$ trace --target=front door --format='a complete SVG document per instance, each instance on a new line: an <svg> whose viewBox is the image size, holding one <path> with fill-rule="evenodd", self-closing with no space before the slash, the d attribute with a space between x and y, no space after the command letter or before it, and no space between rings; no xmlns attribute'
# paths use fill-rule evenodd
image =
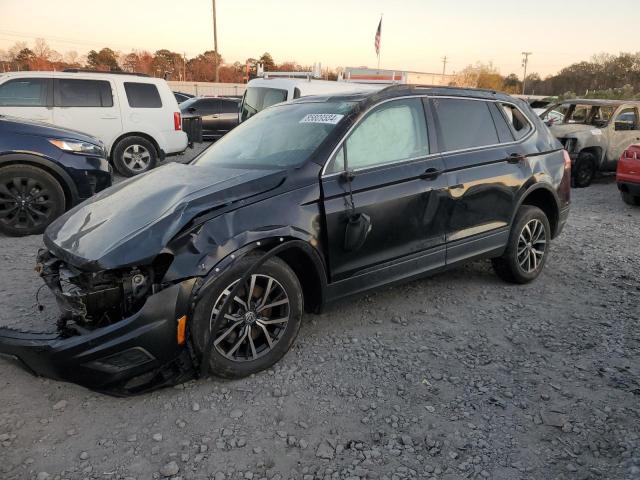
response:
<svg viewBox="0 0 640 480"><path fill-rule="evenodd" d="M633 107L622 107L615 115L608 127L610 140L607 149L605 161L605 168L613 169L625 149L630 145L640 142L640 128L637 108Z"/></svg>
<svg viewBox="0 0 640 480"><path fill-rule="evenodd" d="M0 114L31 120L52 123L53 119L52 106L53 102L52 87L52 79L40 77L27 77L23 78L10 79L0 84Z"/></svg>
<svg viewBox="0 0 640 480"><path fill-rule="evenodd" d="M344 295L443 266L445 258L445 236L447 183L441 156L430 153L424 108L420 98L393 100L380 104L368 113L351 132L328 164L322 179L323 199L327 236L327 251L331 281L334 287L333 296ZM362 245L355 250L347 249L346 229L350 219L365 214L371 223Z"/></svg>

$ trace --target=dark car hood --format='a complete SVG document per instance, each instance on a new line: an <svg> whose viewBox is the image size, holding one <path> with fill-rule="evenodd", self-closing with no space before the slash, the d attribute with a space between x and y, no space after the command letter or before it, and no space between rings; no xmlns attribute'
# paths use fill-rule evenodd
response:
<svg viewBox="0 0 640 480"><path fill-rule="evenodd" d="M94 271L136 265L148 264L187 223L200 213L237 202L270 190L280 185L286 176L286 171L260 170L243 170L211 166L189 165L171 163L140 176L134 177L102 192L63 215L48 227L44 236L45 245L58 257L77 267Z"/></svg>
<svg viewBox="0 0 640 480"><path fill-rule="evenodd" d="M51 138L64 138L84 141L98 145L101 143L98 139L85 133L80 132L72 129L62 128L44 122L40 122L2 115L0 118L0 123L7 131L24 135L28 135L41 136Z"/></svg>

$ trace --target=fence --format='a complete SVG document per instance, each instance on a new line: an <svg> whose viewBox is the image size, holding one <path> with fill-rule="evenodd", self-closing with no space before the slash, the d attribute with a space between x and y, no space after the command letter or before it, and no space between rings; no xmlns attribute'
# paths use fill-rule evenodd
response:
<svg viewBox="0 0 640 480"><path fill-rule="evenodd" d="M169 81L167 82L172 90L191 94L199 96L242 96L246 88L246 84L226 83L198 82L178 81Z"/></svg>

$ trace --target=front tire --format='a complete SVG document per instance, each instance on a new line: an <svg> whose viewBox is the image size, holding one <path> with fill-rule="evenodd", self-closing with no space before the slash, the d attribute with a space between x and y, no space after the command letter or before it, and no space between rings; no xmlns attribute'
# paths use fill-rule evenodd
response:
<svg viewBox="0 0 640 480"><path fill-rule="evenodd" d="M41 234L51 222L65 211L65 199L64 192L60 184L53 176L41 169L30 165L10 165L0 168L0 232L13 236L19 236Z"/></svg>
<svg viewBox="0 0 640 480"><path fill-rule="evenodd" d="M537 207L524 205L518 211L511 230L506 250L501 257L491 259L494 270L499 277L508 282L522 284L529 283L538 277L544 266L548 254L550 242L550 225L545 213Z"/></svg>
<svg viewBox="0 0 640 480"><path fill-rule="evenodd" d="M192 338L195 351L201 358L210 330L215 338L209 361L210 370L214 375L226 378L241 378L269 368L282 358L290 348L299 332L303 310L303 299L301 286L295 274L285 262L276 257L267 260L251 277L247 283L240 291L227 314L218 325L214 323L215 317L233 287L240 278L257 260L254 255L242 259L199 296L194 312L192 327Z"/></svg>
<svg viewBox="0 0 640 480"><path fill-rule="evenodd" d="M154 145L147 138L136 136L130 136L124 138L117 143L113 151L113 162L118 172L125 177L131 177L148 171L154 168L157 164L157 160L158 154Z"/></svg>
<svg viewBox="0 0 640 480"><path fill-rule="evenodd" d="M574 187L581 188L589 187L595 177L597 168L596 165L596 158L594 154L590 152L581 152L579 155L572 170L573 182Z"/></svg>
<svg viewBox="0 0 640 480"><path fill-rule="evenodd" d="M621 195L624 202L629 205L636 206L640 206L640 196L635 196L631 194L625 192L621 192Z"/></svg>

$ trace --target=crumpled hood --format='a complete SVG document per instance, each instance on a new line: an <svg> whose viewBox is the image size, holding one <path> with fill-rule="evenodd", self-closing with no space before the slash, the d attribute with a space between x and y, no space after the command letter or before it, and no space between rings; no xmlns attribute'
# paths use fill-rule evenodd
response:
<svg viewBox="0 0 640 480"><path fill-rule="evenodd" d="M568 136L577 134L582 133L589 133L592 131L601 131L601 129L595 126L590 125L578 124L557 124L549 127L552 134L557 138L563 138Z"/></svg>
<svg viewBox="0 0 640 480"><path fill-rule="evenodd" d="M57 219L48 227L44 235L45 245L58 257L77 267L93 271L149 263L186 224L198 214L263 193L278 186L286 176L286 171L260 170L243 170L211 166L188 165L171 163L138 177L134 177L101 192Z"/></svg>

